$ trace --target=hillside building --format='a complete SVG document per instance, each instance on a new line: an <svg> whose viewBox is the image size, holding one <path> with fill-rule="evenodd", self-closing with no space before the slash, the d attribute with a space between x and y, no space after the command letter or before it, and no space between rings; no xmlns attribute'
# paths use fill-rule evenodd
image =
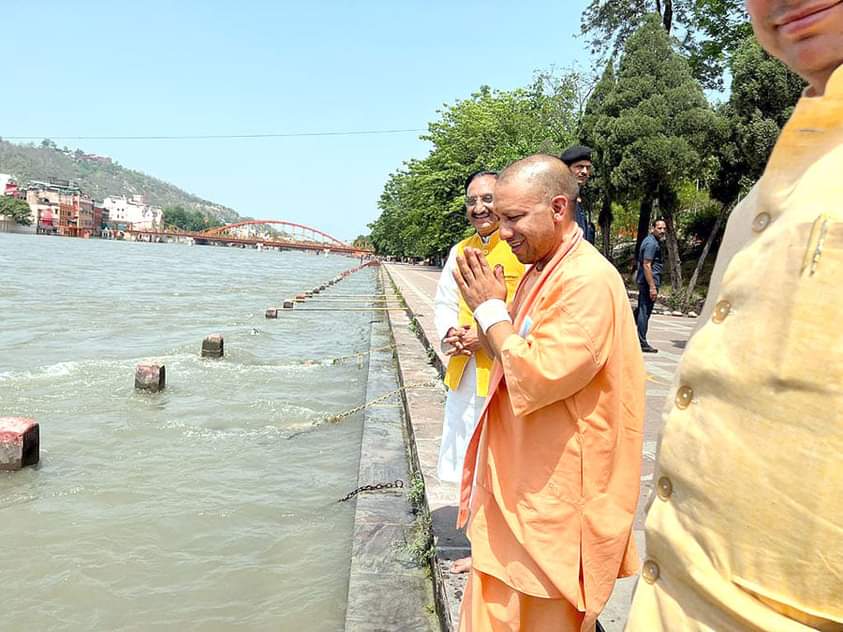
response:
<svg viewBox="0 0 843 632"><path fill-rule="evenodd" d="M83 193L75 183L65 180L54 179L50 181L31 181L26 189L25 198L31 209L33 223L39 232L86 238L99 235L99 229L94 227L93 214L93 201L87 194Z"/></svg>
<svg viewBox="0 0 843 632"><path fill-rule="evenodd" d="M142 195L133 195L129 198L125 196L110 196L103 199L102 207L108 213L109 223L112 227L130 226L137 230L161 230L163 226L163 211L157 207L148 205Z"/></svg>

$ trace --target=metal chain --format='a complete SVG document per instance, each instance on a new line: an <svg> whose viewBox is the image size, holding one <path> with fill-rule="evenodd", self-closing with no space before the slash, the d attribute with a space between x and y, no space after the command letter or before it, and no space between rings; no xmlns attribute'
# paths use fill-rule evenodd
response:
<svg viewBox="0 0 843 632"><path fill-rule="evenodd" d="M329 360L330 364L335 365L340 364L347 360L362 358L375 352L393 350L397 348L397 345L390 345L382 347L374 348L367 351L361 352L346 356L336 358Z"/></svg>
<svg viewBox="0 0 843 632"><path fill-rule="evenodd" d="M358 412L360 412L395 395L407 390L415 388L431 387L440 384L438 379L433 381L413 383L405 385L354 408L332 415L326 416L319 420L313 422L312 428L296 432L287 436L287 440L315 431L321 425L325 423L338 423L344 419Z"/></svg>
<svg viewBox="0 0 843 632"><path fill-rule="evenodd" d="M393 396L403 391L413 388L417 388L433 386L439 384L438 380L427 382L409 384L398 388L359 406L334 415L330 415L323 418L322 422L336 423L347 417L364 410Z"/></svg>
<svg viewBox="0 0 843 632"><path fill-rule="evenodd" d="M361 492L378 491L388 489L400 489L404 487L404 481L399 479L398 479L390 483L383 483L364 485L359 487L344 497L338 500L337 502L344 502L349 500Z"/></svg>

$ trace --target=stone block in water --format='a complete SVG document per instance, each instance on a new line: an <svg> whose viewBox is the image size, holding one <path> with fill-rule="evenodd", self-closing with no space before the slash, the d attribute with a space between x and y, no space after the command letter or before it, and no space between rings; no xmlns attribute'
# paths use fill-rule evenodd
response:
<svg viewBox="0 0 843 632"><path fill-rule="evenodd" d="M140 364L136 366L135 375L135 389L153 392L157 392L165 388L166 379L165 375L166 373L164 365L152 364Z"/></svg>
<svg viewBox="0 0 843 632"><path fill-rule="evenodd" d="M220 334L212 334L203 339L201 353L201 357L220 358L224 356L224 337Z"/></svg>
<svg viewBox="0 0 843 632"><path fill-rule="evenodd" d="M40 457L40 440L39 425L34 419L22 417L0 417L0 470L18 470L24 467L37 464Z"/></svg>

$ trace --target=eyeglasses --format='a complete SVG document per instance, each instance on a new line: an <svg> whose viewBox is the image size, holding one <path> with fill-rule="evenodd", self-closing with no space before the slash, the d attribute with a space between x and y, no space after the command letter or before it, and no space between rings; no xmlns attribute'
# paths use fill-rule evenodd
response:
<svg viewBox="0 0 843 632"><path fill-rule="evenodd" d="M465 204L466 208L472 208L476 206L480 202L485 205L492 205L494 198L492 194L485 194L479 198L476 196L466 197Z"/></svg>

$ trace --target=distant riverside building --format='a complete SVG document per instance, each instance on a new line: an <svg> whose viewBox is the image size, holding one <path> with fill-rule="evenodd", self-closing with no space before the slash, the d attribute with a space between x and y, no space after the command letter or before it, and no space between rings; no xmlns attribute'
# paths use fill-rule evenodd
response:
<svg viewBox="0 0 843 632"><path fill-rule="evenodd" d="M14 196L18 191L18 186L14 177L8 174L0 174L0 195L10 195Z"/></svg>
<svg viewBox="0 0 843 632"><path fill-rule="evenodd" d="M86 238L99 235L99 229L94 227L93 214L94 201L87 194L83 193L75 183L67 180L54 179L50 181L31 181L27 186L25 198L32 212L32 219L39 232Z"/></svg>
<svg viewBox="0 0 843 632"><path fill-rule="evenodd" d="M22 199L24 196L24 192L20 190L16 180L11 174L0 174L0 196L7 196ZM12 218L0 215L0 232L25 233L35 233L35 225L25 226L19 224Z"/></svg>
<svg viewBox="0 0 843 632"><path fill-rule="evenodd" d="M163 211L158 207L147 205L142 195L134 195L129 198L125 196L110 196L103 199L102 207L108 214L109 224L113 226L127 225L131 224L134 229L145 230L161 230L163 226Z"/></svg>

